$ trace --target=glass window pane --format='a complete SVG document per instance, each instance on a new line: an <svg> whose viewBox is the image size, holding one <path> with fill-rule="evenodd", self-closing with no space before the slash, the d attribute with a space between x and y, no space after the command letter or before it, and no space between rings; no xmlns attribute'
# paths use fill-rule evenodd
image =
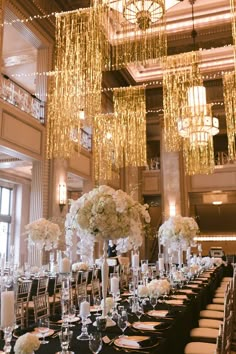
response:
<svg viewBox="0 0 236 354"><path fill-rule="evenodd" d="M2 188L2 192L1 207L1 214L4 215L9 215L10 211L10 202L11 190L6 188Z"/></svg>
<svg viewBox="0 0 236 354"><path fill-rule="evenodd" d="M7 252L7 247L8 231L8 223L2 222L0 222L0 253L3 254L3 253L6 254Z"/></svg>

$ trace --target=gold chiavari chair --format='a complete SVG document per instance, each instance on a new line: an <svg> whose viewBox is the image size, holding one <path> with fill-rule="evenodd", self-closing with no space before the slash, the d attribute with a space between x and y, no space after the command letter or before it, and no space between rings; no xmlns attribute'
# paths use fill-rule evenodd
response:
<svg viewBox="0 0 236 354"><path fill-rule="evenodd" d="M95 297L99 297L101 296L101 292L100 281L97 277L97 279L93 279L91 283L92 290L92 294L93 300Z"/></svg>
<svg viewBox="0 0 236 354"><path fill-rule="evenodd" d="M20 307L23 307L24 319L23 327L25 324L27 328L28 324L28 318L29 302L31 291L32 285L32 281L30 280L26 280L28 281L19 281L17 282L16 297L16 302L17 304L20 303L19 307L19 311L20 311Z"/></svg>
<svg viewBox="0 0 236 354"><path fill-rule="evenodd" d="M39 319L45 318L49 318L50 314L49 299L48 293L44 293L46 294L41 294L33 297L34 307L34 319L35 323L37 323Z"/></svg>

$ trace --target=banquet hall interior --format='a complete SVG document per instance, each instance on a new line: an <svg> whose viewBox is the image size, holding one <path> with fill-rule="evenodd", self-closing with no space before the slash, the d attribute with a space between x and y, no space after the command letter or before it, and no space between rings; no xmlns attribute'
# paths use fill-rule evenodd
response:
<svg viewBox="0 0 236 354"><path fill-rule="evenodd" d="M159 262L159 256L163 253L166 268L170 267L168 259L170 252L158 236L159 227L170 218L178 216L193 218L198 226L191 249L184 249L182 262L176 250L174 263L188 262L188 257L224 257L225 263L230 265L236 263L236 87L235 83L236 57L236 31L235 0L100 0L93 2L89 0L0 0L1 77L0 82L0 259L2 269L4 261L28 272L28 267L50 267L51 257L50 248L42 249L28 242L26 225L42 218L57 224L61 230L53 262L57 262L56 251L69 250L70 263L84 261L77 253L78 236L74 236L68 245L64 221L72 203L98 186L106 185L115 190L121 189L142 205L148 205L150 220L142 235L142 244L139 249L139 260L147 260L153 265ZM203 294L201 300L193 300L206 311L222 309L229 319L231 314L221 297L222 291L229 296L232 286L227 276L216 269L207 272L207 278L198 280L208 289L213 289L221 300L208 309L209 294ZM101 259L103 252L103 241L95 243L93 261ZM196 354L184 346L189 333L178 348L179 353ZM132 264L130 249L117 262ZM191 105L191 91L197 105ZM219 343L216 335L209 343ZM95 9L91 15L86 12L91 7ZM197 323L189 316L188 323ZM111 345L104 353L112 352ZM206 96L201 98L200 88Z"/></svg>

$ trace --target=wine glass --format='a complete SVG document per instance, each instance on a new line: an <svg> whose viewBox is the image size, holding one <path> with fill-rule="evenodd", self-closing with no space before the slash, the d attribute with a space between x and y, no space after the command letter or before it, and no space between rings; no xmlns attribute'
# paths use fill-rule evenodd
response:
<svg viewBox="0 0 236 354"><path fill-rule="evenodd" d="M124 336L124 333L128 325L128 317L126 311L122 311L122 314L120 315L118 315L118 319L117 324L119 328L120 328L122 332L122 336Z"/></svg>
<svg viewBox="0 0 236 354"><path fill-rule="evenodd" d="M49 319L47 318L40 318L38 321L38 329L41 335L42 335L42 339L41 344L48 344L49 342L50 341L46 341L45 338L46 335L49 331Z"/></svg>
<svg viewBox="0 0 236 354"><path fill-rule="evenodd" d="M61 354L68 353L68 350L69 346L73 333L73 332L68 330L68 328L64 329L66 330L62 330L59 334L59 337L61 345L61 347L62 351L56 354Z"/></svg>
<svg viewBox="0 0 236 354"><path fill-rule="evenodd" d="M91 336L90 334L89 343L89 347L90 351L94 354L98 354L101 351L102 347L102 340L101 333L97 332L94 332Z"/></svg>
<svg viewBox="0 0 236 354"><path fill-rule="evenodd" d="M133 306L133 311L134 309L133 313L134 312L138 318L139 322L143 314L143 306L141 302L141 304L137 301L136 301Z"/></svg>
<svg viewBox="0 0 236 354"><path fill-rule="evenodd" d="M154 311L157 304L157 295L153 294L149 297L149 301L151 305L153 308Z"/></svg>
<svg viewBox="0 0 236 354"><path fill-rule="evenodd" d="M94 296L94 306L96 310L95 316L99 316L99 311L101 304L101 300L100 296L96 296L95 298Z"/></svg>

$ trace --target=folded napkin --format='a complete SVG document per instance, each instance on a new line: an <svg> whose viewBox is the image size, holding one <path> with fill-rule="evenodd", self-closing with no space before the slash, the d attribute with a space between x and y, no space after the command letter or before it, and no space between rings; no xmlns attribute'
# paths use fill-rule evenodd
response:
<svg viewBox="0 0 236 354"><path fill-rule="evenodd" d="M120 346L121 345L126 346L132 348L130 347L135 348L140 348L140 347L139 343L134 340L123 338L119 341Z"/></svg>
<svg viewBox="0 0 236 354"><path fill-rule="evenodd" d="M17 337L21 336L29 332L33 332L37 326L38 325L34 324L26 328L22 328L20 327L14 330L14 335Z"/></svg>
<svg viewBox="0 0 236 354"><path fill-rule="evenodd" d="M156 339L149 337L143 337L143 338L140 336L129 336L131 337L126 336L125 337L119 338L119 345L124 346L126 346L130 348L139 348L152 346L156 343Z"/></svg>
<svg viewBox="0 0 236 354"><path fill-rule="evenodd" d="M147 323L143 322L140 322L141 324L139 328L139 329L148 330L160 330L165 328L169 326L169 324L164 322L156 322L152 323L146 322Z"/></svg>

